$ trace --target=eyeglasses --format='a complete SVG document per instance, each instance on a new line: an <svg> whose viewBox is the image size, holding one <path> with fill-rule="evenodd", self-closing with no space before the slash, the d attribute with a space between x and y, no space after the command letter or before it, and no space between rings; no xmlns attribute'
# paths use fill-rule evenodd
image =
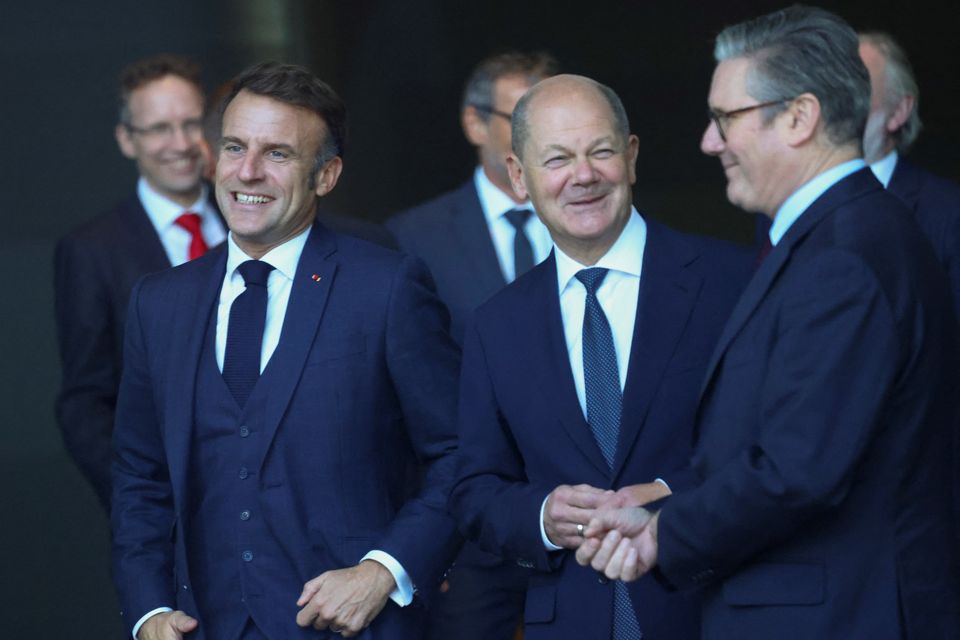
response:
<svg viewBox="0 0 960 640"><path fill-rule="evenodd" d="M177 130L182 131L185 137L192 138L198 137L202 134L203 126L202 120L198 119L191 119L183 122L179 125L166 122L158 123L149 127L143 128L137 127L130 124L124 124L125 128L132 133L139 135L145 138L158 141L163 140L165 141L173 138Z"/></svg>
<svg viewBox="0 0 960 640"><path fill-rule="evenodd" d="M716 126L722 142L726 142L726 135L724 129L724 123L728 123L736 117L757 109L784 104L791 102L794 98L776 100L740 108L729 111L724 111L717 109L708 109L708 117Z"/></svg>
<svg viewBox="0 0 960 640"><path fill-rule="evenodd" d="M512 114L501 111L491 106L479 105L473 105L476 110L484 113L498 116L508 121L511 121Z"/></svg>

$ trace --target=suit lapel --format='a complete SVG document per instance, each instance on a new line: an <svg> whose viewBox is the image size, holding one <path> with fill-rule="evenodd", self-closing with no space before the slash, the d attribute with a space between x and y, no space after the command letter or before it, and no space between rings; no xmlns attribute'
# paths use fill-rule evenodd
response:
<svg viewBox="0 0 960 640"><path fill-rule="evenodd" d="M688 321L701 287L701 279L685 268L698 257L690 248L671 239L659 225L647 221L647 236L630 357L623 397L623 406L618 446L614 466L614 479L619 475L644 424L648 410Z"/></svg>
<svg viewBox="0 0 960 640"><path fill-rule="evenodd" d="M914 210L919 196L920 182L918 173L913 166L901 157L898 157L895 168L888 185L888 190L899 198Z"/></svg>
<svg viewBox="0 0 960 640"><path fill-rule="evenodd" d="M137 259L150 267L149 271L158 271L172 266L158 234L142 204L138 196L134 194L125 206L129 214L123 218L128 222L130 233L133 239L130 246L135 248Z"/></svg>
<svg viewBox="0 0 960 640"><path fill-rule="evenodd" d="M496 291L506 285L491 236L473 181L469 180L459 191L456 210L450 219L454 235L458 240L457 245L463 256L463 260L470 265L469 271L484 291Z"/></svg>
<svg viewBox="0 0 960 640"><path fill-rule="evenodd" d="M312 229L298 264L292 286L279 343L267 367L275 368L267 396L267 403L264 422L265 442L257 468L262 466L283 416L301 377L306 360L316 337L317 332L337 269L337 263L332 257L336 250L334 234L317 222Z"/></svg>
<svg viewBox="0 0 960 640"><path fill-rule="evenodd" d="M165 415L166 428L165 437L171 481L175 493L181 498L178 504L186 504L182 499L186 492L186 482L195 403L197 371L210 324L210 314L214 313L225 273L227 250L223 244L189 266L198 269L200 275L181 288L178 293L172 319L171 338L165 348L169 349L167 374L171 390L166 395Z"/></svg>
<svg viewBox="0 0 960 640"><path fill-rule="evenodd" d="M777 276L782 271L795 248L823 218L836 208L865 193L883 188L867 167L839 181L820 196L794 223L762 263L746 287L731 314L723 330L709 362L700 394L700 403L726 350L764 298Z"/></svg>
<svg viewBox="0 0 960 640"><path fill-rule="evenodd" d="M540 368L542 380L538 386L546 394L544 398L545 406L555 407L560 422L567 434L592 465L606 476L610 474L609 468L585 418L578 399L569 360L560 307L555 256L552 252L542 265L535 267L529 275L536 276L537 280L525 279L531 291L529 298L534 319L530 339L543 341L541 347L532 352L546 354ZM541 330L546 317L547 331Z"/></svg>

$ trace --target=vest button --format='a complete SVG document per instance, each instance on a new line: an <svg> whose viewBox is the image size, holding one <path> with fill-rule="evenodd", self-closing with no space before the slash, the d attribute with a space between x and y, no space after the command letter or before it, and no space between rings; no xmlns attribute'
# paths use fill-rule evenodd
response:
<svg viewBox="0 0 960 640"><path fill-rule="evenodd" d="M250 519L250 511L246 510L245 510L240 513L240 518L242 521L246 521Z"/></svg>
<svg viewBox="0 0 960 640"><path fill-rule="evenodd" d="M239 430L239 436L245 438L249 436L250 432L249 428L246 426L241 426Z"/></svg>
<svg viewBox="0 0 960 640"><path fill-rule="evenodd" d="M241 467L239 471L239 478L242 480L247 478L249 474L249 473L246 467Z"/></svg>
<svg viewBox="0 0 960 640"><path fill-rule="evenodd" d="M254 556L252 552L248 550L247 551L243 551L242 556L243 561L247 562L251 562L252 561Z"/></svg>

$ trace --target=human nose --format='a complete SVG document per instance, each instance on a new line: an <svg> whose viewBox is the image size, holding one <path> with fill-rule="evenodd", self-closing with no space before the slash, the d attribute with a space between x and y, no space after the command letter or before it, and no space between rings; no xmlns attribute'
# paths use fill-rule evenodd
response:
<svg viewBox="0 0 960 640"><path fill-rule="evenodd" d="M715 156L720 154L725 149L725 143L720 133L717 123L711 119L708 124L703 134L700 147L702 152L707 155Z"/></svg>
<svg viewBox="0 0 960 640"><path fill-rule="evenodd" d="M574 179L577 184L590 184L596 181L596 171L589 157L585 157L576 160L574 167Z"/></svg>
<svg viewBox="0 0 960 640"><path fill-rule="evenodd" d="M246 153L240 161L240 165L237 174L238 178L245 182L251 182L256 181L261 178L262 172L262 168L258 154Z"/></svg>

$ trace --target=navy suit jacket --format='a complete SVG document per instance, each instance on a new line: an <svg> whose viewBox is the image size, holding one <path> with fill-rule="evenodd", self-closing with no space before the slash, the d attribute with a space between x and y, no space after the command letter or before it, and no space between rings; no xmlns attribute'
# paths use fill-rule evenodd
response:
<svg viewBox="0 0 960 640"><path fill-rule="evenodd" d="M897 160L896 166L887 188L905 202L913 212L918 225L933 245L935 253L947 272L951 285L951 291L956 312L960 316L960 185L937 176L910 163L901 156Z"/></svg>
<svg viewBox="0 0 960 640"><path fill-rule="evenodd" d="M63 237L56 246L54 287L56 322L62 366L62 382L56 409L58 422L67 450L91 483L104 506L110 506L110 445L122 360L123 331L130 293L134 285L142 276L172 266L159 237L138 197L134 194L110 211L95 218Z"/></svg>
<svg viewBox="0 0 960 640"><path fill-rule="evenodd" d="M293 284L280 341L267 367L276 367L268 394L260 464L252 471L265 520L280 534L283 554L298 564L297 574L272 577L283 585L268 603L295 629L296 601L304 582L327 570L354 565L371 548L391 554L408 571L421 599L428 597L456 552L455 524L446 511L456 441L454 425L459 352L447 333L447 314L436 297L427 271L418 260L335 234L316 223L304 249ZM144 278L132 293L124 351L124 364L114 437L113 496L114 574L125 618L131 627L146 611L165 605L196 613L184 540L189 539L191 429L198 361L224 278L227 251L223 246L190 263ZM361 637L401 639L409 636L411 608L400 610L390 603ZM423 487L417 496L404 502L406 473L413 458L425 466Z"/></svg>
<svg viewBox="0 0 960 640"><path fill-rule="evenodd" d="M761 265L731 315L709 365L698 412L696 453L692 463L702 483L692 491L675 493L661 510L658 535L660 572L676 587L702 585L704 637L740 639L955 638L959 624L955 537L950 511L951 431L957 427L957 336L944 273L906 208L864 168L833 186L803 213Z"/></svg>
<svg viewBox="0 0 960 640"><path fill-rule="evenodd" d="M449 308L451 315L451 332L457 341L462 343L466 322L473 310L506 285L474 182L472 177L456 189L392 217L385 223L403 250L422 259L428 265L436 282L439 295Z"/></svg>
<svg viewBox="0 0 960 640"><path fill-rule="evenodd" d="M686 469L691 450L694 403L710 352L752 266L752 255L719 242L682 235L649 221L633 339L626 382L620 442L612 474L584 418L577 398L561 320L555 259L553 255L479 308L474 329L467 334L461 386L461 455L451 507L465 535L487 549L537 570L530 580L524 613L526 639L609 639L612 625L612 586L590 569L579 566L569 551L546 552L538 526L542 501L557 485L586 483L608 489L664 478L675 491L690 485L693 476ZM655 580L645 578L630 586L644 638L693 638L698 636L698 601L666 592Z"/></svg>

